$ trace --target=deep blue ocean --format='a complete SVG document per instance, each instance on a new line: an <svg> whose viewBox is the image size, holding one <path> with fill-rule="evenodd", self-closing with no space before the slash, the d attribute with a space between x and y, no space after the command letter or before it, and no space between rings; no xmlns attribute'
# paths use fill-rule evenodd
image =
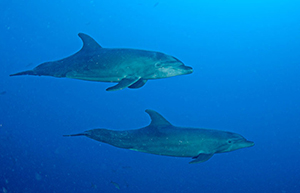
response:
<svg viewBox="0 0 300 193"><path fill-rule="evenodd" d="M75 0L31 0L0 0L0 65L0 192L9 193L63 193L70 192L103 193L107 192L146 193L184 193L207 192L252 193L256 192L271 193L300 193L300 6L300 0L248 0L244 1L230 0L172 0L131 0L91 1ZM132 48L157 51L172 55L195 69L192 74L164 79L148 81L145 86L139 89L128 89L112 92L104 91L113 83L92 82L72 79L41 76L29 76L9 77L10 74L31 69L44 62L58 60L71 55L80 50L82 43L77 34L81 32L89 34L104 48ZM217 154L206 162L198 164L189 164L190 158L180 158L154 155L117 148L85 137L67 138L62 135L82 132L89 129L104 128L117 130L136 129L146 126L150 123L150 118L144 111L152 108L160 113L174 125L231 131L242 135L247 139L255 142L255 146L227 153Z"/></svg>

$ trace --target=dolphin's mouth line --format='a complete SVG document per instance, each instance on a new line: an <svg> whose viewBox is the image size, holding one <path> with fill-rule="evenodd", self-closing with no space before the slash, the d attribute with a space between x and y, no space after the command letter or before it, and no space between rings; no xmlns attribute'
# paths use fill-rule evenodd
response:
<svg viewBox="0 0 300 193"><path fill-rule="evenodd" d="M182 65L182 63L177 61L167 61L163 63L177 63L181 65Z"/></svg>

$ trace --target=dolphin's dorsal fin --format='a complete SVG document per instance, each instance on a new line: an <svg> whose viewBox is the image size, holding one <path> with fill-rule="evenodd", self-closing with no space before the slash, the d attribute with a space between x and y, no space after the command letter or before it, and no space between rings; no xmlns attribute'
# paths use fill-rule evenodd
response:
<svg viewBox="0 0 300 193"><path fill-rule="evenodd" d="M172 124L166 120L163 116L156 112L157 111L147 109L145 112L148 113L151 119L151 122L149 126L155 126L153 127L164 126L171 126Z"/></svg>
<svg viewBox="0 0 300 193"><path fill-rule="evenodd" d="M81 39L83 43L83 48L82 46L81 51L83 50L88 51L93 51L97 49L102 48L93 38L88 35L83 33L79 33L78 35Z"/></svg>

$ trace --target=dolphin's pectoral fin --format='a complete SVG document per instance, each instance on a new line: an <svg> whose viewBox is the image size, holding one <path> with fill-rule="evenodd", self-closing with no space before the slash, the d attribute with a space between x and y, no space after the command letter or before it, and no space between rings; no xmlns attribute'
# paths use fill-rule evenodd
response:
<svg viewBox="0 0 300 193"><path fill-rule="evenodd" d="M204 154L202 153L197 156L192 158L194 159L196 159L188 163L192 164L197 163L201 163L206 161L210 159L214 154Z"/></svg>
<svg viewBox="0 0 300 193"><path fill-rule="evenodd" d="M106 91L115 91L123 89L128 87L134 84L140 80L140 78L123 78L117 85L107 88Z"/></svg>
<svg viewBox="0 0 300 193"><path fill-rule="evenodd" d="M139 79L137 82L128 87L128 88L135 89L139 88L143 86L144 86L147 81L148 80L143 79Z"/></svg>

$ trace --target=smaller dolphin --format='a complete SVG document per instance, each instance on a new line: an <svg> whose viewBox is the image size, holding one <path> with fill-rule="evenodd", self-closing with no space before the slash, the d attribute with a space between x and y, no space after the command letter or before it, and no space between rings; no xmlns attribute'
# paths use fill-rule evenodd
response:
<svg viewBox="0 0 300 193"><path fill-rule="evenodd" d="M117 131L105 129L92 129L79 134L65 135L63 136L83 136L121 148L159 155L179 157L192 157L194 160L189 163L199 163L204 162L211 158L216 153L221 153L233 151L239 149L253 146L254 142L246 140L243 136L231 132L207 129L201 129L185 127L178 127L174 126L158 113L152 110L146 110L151 119L151 124L141 129L131 130Z"/></svg>
<svg viewBox="0 0 300 193"><path fill-rule="evenodd" d="M120 190L120 185L117 183L113 181L109 182L112 184L113 184L116 189Z"/></svg>
<svg viewBox="0 0 300 193"><path fill-rule="evenodd" d="M184 65L182 62L175 57L158 52L134 49L116 49L102 48L94 39L87 35L82 33L77 34L83 42L83 47L76 53L66 58L56 61L43 63L39 65L32 70L30 70L12 74L9 76L26 75L51 76L61 78L63 77L68 78L85 80L89 81L106 82L114 82L119 84L105 89L108 91L114 91L123 89L127 87L133 89L142 87L148 80L166 78L181 75L189 74L193 72L192 68Z"/></svg>

